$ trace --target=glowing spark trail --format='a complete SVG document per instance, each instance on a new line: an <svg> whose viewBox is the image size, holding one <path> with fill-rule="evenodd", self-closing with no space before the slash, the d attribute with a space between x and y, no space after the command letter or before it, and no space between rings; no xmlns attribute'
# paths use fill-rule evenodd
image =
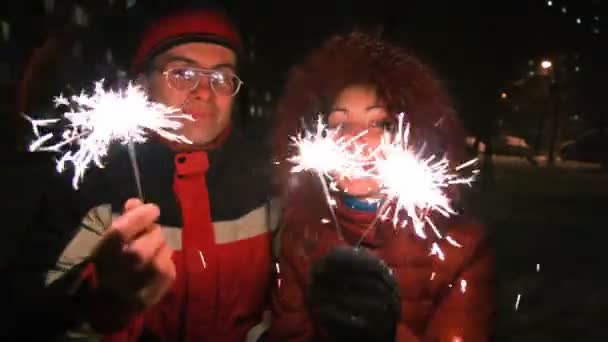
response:
<svg viewBox="0 0 608 342"><path fill-rule="evenodd" d="M436 255L439 259L443 261L445 260L445 256L443 252L437 243L434 243L433 242L431 251L429 255L433 256Z"/></svg>
<svg viewBox="0 0 608 342"><path fill-rule="evenodd" d="M461 292L464 294L466 292L467 286L467 281L464 279L462 279L461 282Z"/></svg>
<svg viewBox="0 0 608 342"><path fill-rule="evenodd" d="M517 311L518 310L521 298L521 294L518 294L516 300L515 307L515 311Z"/></svg>
<svg viewBox="0 0 608 342"><path fill-rule="evenodd" d="M124 144L142 143L146 141L151 131L168 140L183 143L192 143L187 139L175 132L183 126L181 120L195 120L189 115L181 113L179 109L172 108L159 103L151 102L141 87L130 83L126 88L116 91L107 91L103 89L103 80L95 83L95 89L92 95L88 95L83 92L79 95L72 96L68 99L60 95L54 99L55 107L65 106L70 107L70 111L63 114L60 119L46 120L37 120L26 116L33 126L33 131L37 139L33 141L29 147L29 151L44 151L61 152L65 146L76 147L63 153L57 164L57 171L62 172L65 168L67 163L71 163L74 167L73 185L76 190L90 164L94 163L99 167L103 168L102 160L107 154L110 144L115 141ZM42 135L38 129L66 121L66 127L60 134L50 133Z"/></svg>

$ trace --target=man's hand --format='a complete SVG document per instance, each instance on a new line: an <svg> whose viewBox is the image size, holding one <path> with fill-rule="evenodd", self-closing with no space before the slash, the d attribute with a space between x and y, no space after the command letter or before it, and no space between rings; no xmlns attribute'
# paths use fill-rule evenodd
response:
<svg viewBox="0 0 608 342"><path fill-rule="evenodd" d="M97 273L99 290L117 300L123 305L134 310L142 310L158 303L170 287L176 275L175 266L171 258L172 250L167 244L159 225L155 223L160 214L159 208L152 204L144 204L136 199L131 199L126 202L123 215L114 220L93 253L92 258Z"/></svg>
<svg viewBox="0 0 608 342"><path fill-rule="evenodd" d="M347 247L338 247L314 265L311 271L311 282L308 289L308 304L311 310L313 319L321 330L325 334L333 341L394 341L401 311L401 303L398 285L387 267L381 260L362 249L358 249Z"/></svg>

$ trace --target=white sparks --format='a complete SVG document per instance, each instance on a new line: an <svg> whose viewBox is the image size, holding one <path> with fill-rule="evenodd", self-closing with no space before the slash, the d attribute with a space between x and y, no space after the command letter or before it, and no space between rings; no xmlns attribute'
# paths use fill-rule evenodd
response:
<svg viewBox="0 0 608 342"><path fill-rule="evenodd" d="M198 250L200 251L198 251L203 265L203 268L207 269L207 264L204 256L202 252L203 251Z"/></svg>
<svg viewBox="0 0 608 342"><path fill-rule="evenodd" d="M436 236L440 239L444 238L443 237L442 234L441 234L436 226L428 216L424 218L426 219L425 220L433 230Z"/></svg>
<svg viewBox="0 0 608 342"><path fill-rule="evenodd" d="M463 279L462 279L460 283L460 289L463 294L466 292L467 286L467 281Z"/></svg>
<svg viewBox="0 0 608 342"><path fill-rule="evenodd" d="M463 178L454 173L450 173L450 166L447 157L439 158L434 155L423 157L420 152L413 151L409 145L409 138L410 126L403 123L404 117L402 113L399 118L399 125L396 134L386 133L381 142L374 153L376 156L374 164L378 179L382 185L382 193L386 196L387 200L395 203L396 209L393 214L393 221L399 221L405 215L419 237L426 238L424 228L428 223L438 236L442 236L430 220L430 214L435 211L446 217L456 214L450 203L450 199L445 192L446 188L453 184L469 184L474 180L474 176ZM477 161L475 159L466 162L456 167L456 172L472 165Z"/></svg>
<svg viewBox="0 0 608 342"><path fill-rule="evenodd" d="M423 239L427 238L425 227L429 226L440 241L444 237L432 221L432 213L437 212L445 217L449 217L458 213L451 207L451 200L446 191L449 186L457 184L471 184L479 170L471 170L471 177L460 177L458 172L475 164L477 159L470 160L455 167L451 166L448 158L434 155L424 156L424 148L415 152L410 145L410 125L404 123L404 114L400 114L397 132L385 132L379 145L370 153L365 152L366 146L356 141L368 131L364 131L352 138L341 137L339 129L328 129L319 115L314 130L306 130L298 136L291 137L292 143L298 150L296 155L287 160L294 164L291 172L312 171L318 175L322 183L329 179L328 186L323 186L330 210L336 205L336 201L330 197L328 189L338 192L337 179L374 178L381 186L380 192L384 203L377 212L378 218L383 221L390 220L395 227L411 227L417 236ZM431 253L443 260L443 253L437 244L434 244ZM462 249L462 245L450 237L446 237L447 242Z"/></svg>
<svg viewBox="0 0 608 342"><path fill-rule="evenodd" d="M74 167L73 187L78 189L78 184L82 179L90 163L94 163L99 167L103 167L102 160L107 154L110 144L115 141L124 144L145 142L151 131L168 140L183 143L191 143L188 139L174 132L183 126L180 120L194 120L190 115L179 113L178 109L172 108L159 103L151 102L141 87L130 83L127 88L116 91L107 91L103 89L103 80L95 82L95 90L91 96L84 93L66 98L61 95L54 99L55 106L70 106L70 111L63 114L62 119L50 120L37 120L26 117L32 124L34 133L37 138L29 147L30 151L49 151L58 152L66 146L76 146L75 151L70 150L64 153L56 164L59 172L64 170L66 163L71 163ZM52 133L40 136L39 128L59 123L64 120L67 124L64 131L56 135ZM48 143L55 138L61 138L59 142Z"/></svg>
<svg viewBox="0 0 608 342"><path fill-rule="evenodd" d="M446 236L446 241L449 243L453 246L459 248L463 248L463 245L462 245L456 241L450 236Z"/></svg>
<svg viewBox="0 0 608 342"><path fill-rule="evenodd" d="M357 178L369 176L365 170L362 156L364 147L356 144L357 139L366 134L366 130L348 140L339 136L339 129L328 129L321 116L318 116L314 130L304 130L300 135L291 137L292 144L299 152L286 160L294 164L290 172L312 171L317 175L322 185L325 198L340 238L342 238L341 229L334 210L337 205L336 200L331 197L330 190L334 191L338 190L335 177L341 178Z"/></svg>
<svg viewBox="0 0 608 342"><path fill-rule="evenodd" d="M445 260L445 257L443 252L439 246L435 241L432 245L431 251L429 255L432 256L437 255L438 258L443 261Z"/></svg>
<svg viewBox="0 0 608 342"><path fill-rule="evenodd" d="M521 298L521 294L518 294L516 300L515 307L515 311L517 311L518 310Z"/></svg>
<svg viewBox="0 0 608 342"><path fill-rule="evenodd" d="M434 272L432 272L430 278L431 281L434 280L434 279L436 275L436 273Z"/></svg>
<svg viewBox="0 0 608 342"><path fill-rule="evenodd" d="M536 272L540 272L540 265L538 262L536 265Z"/></svg>
<svg viewBox="0 0 608 342"><path fill-rule="evenodd" d="M279 262L275 262L276 279L277 281L277 288L281 288L282 282L280 266Z"/></svg>
<svg viewBox="0 0 608 342"><path fill-rule="evenodd" d="M327 224L331 222L331 220L326 218L322 218L321 221L322 224Z"/></svg>
<svg viewBox="0 0 608 342"><path fill-rule="evenodd" d="M34 119L24 114L23 116L32 124L32 129L36 137L40 137L40 132L38 128L53 124L54 124L60 121L60 119ZM32 149L30 145L30 150Z"/></svg>
<svg viewBox="0 0 608 342"><path fill-rule="evenodd" d="M299 136L291 136L292 144L298 148L298 153L294 156L289 158L288 161L294 164L291 171L294 172L307 171L315 171L326 177L331 178L333 174L337 174L341 177L347 178L352 177L356 178L367 175L363 167L362 158L362 147L356 145L354 142L366 133L364 132L350 139L346 139L339 137L339 129L328 129L320 115L317 120L315 129L311 131L304 130Z"/></svg>

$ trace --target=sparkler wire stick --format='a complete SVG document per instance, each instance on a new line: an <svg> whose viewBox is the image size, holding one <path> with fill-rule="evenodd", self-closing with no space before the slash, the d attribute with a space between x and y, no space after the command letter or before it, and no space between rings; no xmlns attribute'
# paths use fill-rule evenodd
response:
<svg viewBox="0 0 608 342"><path fill-rule="evenodd" d="M356 245L356 247L360 247L360 246L364 239L370 231L371 231L382 215L387 209L389 204L390 204L390 201L385 200L382 204L378 209L376 215L373 220L369 225L364 232Z"/></svg>
<svg viewBox="0 0 608 342"><path fill-rule="evenodd" d="M138 165L137 160L135 148L134 144L130 141L127 146L132 168L134 175L136 183L138 194L139 199L143 202L144 200L141 182L140 174Z"/></svg>
<svg viewBox="0 0 608 342"><path fill-rule="evenodd" d="M343 236L341 227L338 221L337 216L334 209L335 200L332 199L329 190L327 182L325 178L321 172L317 171L316 173L321 183L324 195L326 199L330 213L334 222L338 237L341 240L343 240Z"/></svg>

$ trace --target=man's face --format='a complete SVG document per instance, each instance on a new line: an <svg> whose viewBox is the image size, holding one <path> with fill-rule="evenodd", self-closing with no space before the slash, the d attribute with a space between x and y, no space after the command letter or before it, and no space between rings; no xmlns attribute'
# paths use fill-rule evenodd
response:
<svg viewBox="0 0 608 342"><path fill-rule="evenodd" d="M161 54L153 60L154 68L150 73L148 78L150 97L154 100L176 108L181 108L183 112L192 116L195 121L183 120L183 127L179 133L191 140L193 144L180 146L185 149L203 149L212 142L229 126L234 98L232 94L228 94L213 88L210 80L219 78L211 75L212 71L219 71L218 75L230 75L235 73L236 63L236 56L233 51L223 46L211 43L194 42L176 46ZM199 81L194 81L182 82L181 79L193 79ZM189 85L193 85L191 90Z"/></svg>

